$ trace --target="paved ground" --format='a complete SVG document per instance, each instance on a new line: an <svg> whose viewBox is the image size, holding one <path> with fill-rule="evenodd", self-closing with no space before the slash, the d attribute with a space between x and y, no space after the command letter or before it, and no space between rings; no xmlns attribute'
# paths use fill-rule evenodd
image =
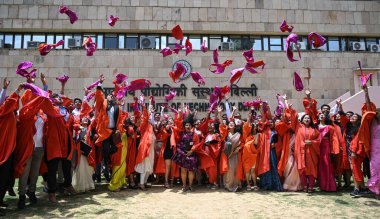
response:
<svg viewBox="0 0 380 219"><path fill-rule="evenodd" d="M44 218L58 218L62 217L75 218L197 218L280 218L288 217L295 218L334 218L338 217L351 218L378 218L380 214L380 202L372 197L354 199L349 196L349 191L334 193L328 193L316 192L311 195L300 193L290 193L284 192L280 193L263 191L230 193L220 189L215 191L204 188L198 188L192 193L182 193L179 186L173 189L165 189L161 186L155 186L145 192L138 190L123 190L118 193L107 192L106 185L99 185L96 190L90 193L80 194L71 197L63 196L58 198L60 204L56 205L48 203L46 193L38 193L39 203L35 206L27 206L23 211L16 210L17 198L7 196L6 201L10 206L6 213L8 218L23 218L27 217Z"/></svg>

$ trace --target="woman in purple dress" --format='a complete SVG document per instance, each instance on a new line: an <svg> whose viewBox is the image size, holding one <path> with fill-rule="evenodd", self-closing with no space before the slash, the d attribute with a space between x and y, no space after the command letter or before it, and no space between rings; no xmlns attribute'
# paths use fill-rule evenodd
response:
<svg viewBox="0 0 380 219"><path fill-rule="evenodd" d="M172 158L173 162L180 166L181 170L181 177L183 185L182 189L184 192L189 191L193 191L192 187L195 173L198 169L199 164L197 155L194 153L201 144L199 142L199 138L197 134L193 130L193 126L194 122L193 119L193 115L190 114L183 122L184 128L183 132L181 129L176 129L174 133L176 141L176 152ZM189 179L189 185L187 188L187 175Z"/></svg>

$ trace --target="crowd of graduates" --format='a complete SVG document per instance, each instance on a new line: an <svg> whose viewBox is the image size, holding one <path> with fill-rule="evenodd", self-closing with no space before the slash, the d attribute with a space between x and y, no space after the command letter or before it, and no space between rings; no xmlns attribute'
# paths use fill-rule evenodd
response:
<svg viewBox="0 0 380 219"><path fill-rule="evenodd" d="M365 98L361 114L343 111L341 100L337 100L337 110L331 113L329 105L322 105L319 111L310 90L306 90L306 97L302 100L305 109L301 118L285 95L278 95L282 107L272 111L267 103L259 98L247 104L251 107L246 116L240 114L235 107L230 108L227 91L219 93L225 105L221 102L209 111L204 118L200 118L196 110L190 110L185 104L177 110L163 105L159 110L154 108L154 98L134 97L133 112L125 112L125 98L116 98L117 91L105 96L102 86L105 79L102 74L96 84L95 92L85 89L83 99L77 98L73 100L64 95L66 81L62 81L62 88L59 94L49 92L44 73L40 75L43 89L36 87L34 77L26 76L26 82L19 85L16 91L7 94L10 81L4 80L0 101L0 123L2 133L0 139L0 207L7 207L3 200L7 191L13 192L14 181L18 179L19 209L25 208L27 195L31 204L37 203L36 186L39 176L43 177L44 186L50 202L57 203L56 192L70 195L95 189L95 184L106 181L110 191L115 192L127 188L147 190L152 182L169 189L181 182L183 192L193 192L195 183L213 189L224 189L231 192L268 190L277 191L301 191L313 194L316 186L322 191L335 192L342 187L350 187L352 178L354 183L353 197L380 195L380 112L369 99L368 88L364 86ZM367 187L364 180L365 175L369 178Z"/></svg>

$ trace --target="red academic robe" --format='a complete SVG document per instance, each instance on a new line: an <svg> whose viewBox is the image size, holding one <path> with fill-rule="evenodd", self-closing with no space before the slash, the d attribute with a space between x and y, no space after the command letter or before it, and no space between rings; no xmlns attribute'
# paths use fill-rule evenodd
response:
<svg viewBox="0 0 380 219"><path fill-rule="evenodd" d="M17 126L17 122L15 112L18 108L19 104L19 95L14 92L10 95L0 107L0 126L2 130L2 134L0 136L0 165L3 165L9 158L12 154L16 146Z"/></svg>
<svg viewBox="0 0 380 219"><path fill-rule="evenodd" d="M303 103L305 111L304 112L309 115L312 119L314 123L317 123L318 119L318 112L317 107L318 103L315 99L311 98L309 99L305 97L303 100Z"/></svg>
<svg viewBox="0 0 380 219"><path fill-rule="evenodd" d="M127 151L127 156L126 160L127 164L126 172L126 176L128 176L134 172L136 170L134 170L136 158L136 150L137 132L132 128L134 127L129 127L127 131L126 129L128 146Z"/></svg>

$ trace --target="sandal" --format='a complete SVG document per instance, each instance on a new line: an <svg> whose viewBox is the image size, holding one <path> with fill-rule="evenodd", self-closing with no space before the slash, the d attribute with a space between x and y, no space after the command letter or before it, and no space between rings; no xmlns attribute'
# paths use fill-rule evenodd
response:
<svg viewBox="0 0 380 219"><path fill-rule="evenodd" d="M313 193L313 189L311 188L309 188L307 192L307 193L311 193L309 194Z"/></svg>
<svg viewBox="0 0 380 219"><path fill-rule="evenodd" d="M188 192L193 192L195 190L190 186L189 185Z"/></svg>
<svg viewBox="0 0 380 219"><path fill-rule="evenodd" d="M145 188L145 185L141 184L140 183L139 188L140 190L144 191L148 190Z"/></svg>
<svg viewBox="0 0 380 219"><path fill-rule="evenodd" d="M164 186L166 189L170 189L171 188L168 182L165 182Z"/></svg>
<svg viewBox="0 0 380 219"><path fill-rule="evenodd" d="M186 186L182 186L182 192L187 192L187 187Z"/></svg>
<svg viewBox="0 0 380 219"><path fill-rule="evenodd" d="M251 191L252 190L251 185L247 185L247 186L246 190L249 191Z"/></svg>
<svg viewBox="0 0 380 219"><path fill-rule="evenodd" d="M308 188L305 186L303 189L304 192L308 193Z"/></svg>
<svg viewBox="0 0 380 219"><path fill-rule="evenodd" d="M257 186L253 186L253 190L255 191L259 191L259 187Z"/></svg>

